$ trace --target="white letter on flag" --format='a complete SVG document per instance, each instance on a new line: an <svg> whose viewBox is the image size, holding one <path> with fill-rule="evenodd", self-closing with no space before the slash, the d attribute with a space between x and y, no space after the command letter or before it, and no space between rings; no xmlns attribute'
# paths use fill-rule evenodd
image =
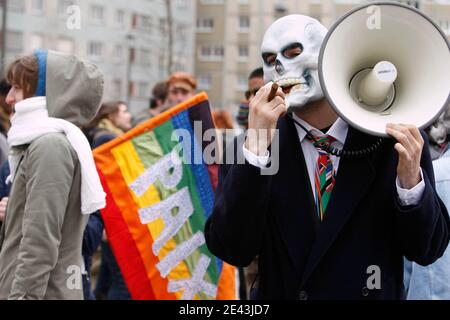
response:
<svg viewBox="0 0 450 320"><path fill-rule="evenodd" d="M188 188L187 186L176 193L170 196L163 201L149 207L139 210L140 219L142 224L147 224L159 218L161 218L164 222L164 229L159 236L153 243L153 252L156 256L167 241L168 241L177 233L192 214L194 210ZM174 216L171 211L175 208L178 208L178 213Z"/></svg>

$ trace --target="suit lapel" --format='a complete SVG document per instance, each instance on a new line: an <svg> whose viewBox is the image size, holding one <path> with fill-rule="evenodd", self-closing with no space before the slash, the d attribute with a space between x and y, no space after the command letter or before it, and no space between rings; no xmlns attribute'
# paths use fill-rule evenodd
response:
<svg viewBox="0 0 450 320"><path fill-rule="evenodd" d="M377 151L363 158L357 159L341 159L339 165L338 173L336 179L336 184L334 188L326 211L324 220L320 226L316 240L314 243L303 274L301 287L305 283L330 246L368 190L374 179L375 175L375 171L373 163L375 159ZM349 126L347 137L344 148L348 150L360 150L369 146L375 142L377 138L357 131Z"/></svg>

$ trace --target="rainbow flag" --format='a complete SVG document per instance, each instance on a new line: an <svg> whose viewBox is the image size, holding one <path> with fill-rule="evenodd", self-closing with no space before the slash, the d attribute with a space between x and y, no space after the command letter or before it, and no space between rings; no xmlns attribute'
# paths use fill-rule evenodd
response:
<svg viewBox="0 0 450 320"><path fill-rule="evenodd" d="M94 157L107 198L107 206L102 212L108 239L127 285L133 299L156 299L161 300L188 299L237 299L235 268L221 261L209 252L205 243L203 231L204 225L213 208L214 192L217 182L217 165L206 166L201 155L205 147L201 136L207 130L213 128L208 99L204 92L193 98L138 126L125 134L94 150ZM200 131L193 129L201 123Z"/></svg>

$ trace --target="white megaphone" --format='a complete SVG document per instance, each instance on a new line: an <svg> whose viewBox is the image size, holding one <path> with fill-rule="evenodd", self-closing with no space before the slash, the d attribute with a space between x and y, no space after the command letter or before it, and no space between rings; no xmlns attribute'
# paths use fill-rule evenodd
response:
<svg viewBox="0 0 450 320"><path fill-rule="evenodd" d="M319 75L321 86L328 101L340 117L355 128L373 135L386 136L385 130L387 122L413 124L420 128L430 125L450 103L450 44L445 34L429 17L414 8L394 2L371 2L350 11L340 18L330 29L323 41L319 57Z"/></svg>

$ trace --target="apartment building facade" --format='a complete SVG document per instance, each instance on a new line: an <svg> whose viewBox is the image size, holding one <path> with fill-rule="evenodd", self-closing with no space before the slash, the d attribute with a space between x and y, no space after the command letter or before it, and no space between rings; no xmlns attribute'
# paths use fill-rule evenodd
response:
<svg viewBox="0 0 450 320"><path fill-rule="evenodd" d="M265 31L272 22L282 16L297 13L308 15L318 20L329 28L336 19L349 10L356 6L369 1L353 0L203 0L197 0L196 44L195 61L195 73L199 79L200 87L208 93L213 108L224 108L235 114L240 101L244 99L244 93L247 87L247 76L253 69L262 65L260 54L260 46ZM407 1L399 1L415 7L430 15L449 35L450 7L450 0L425 0Z"/></svg>
<svg viewBox="0 0 450 320"><path fill-rule="evenodd" d="M166 79L169 73L168 64L168 49L167 0L8 0L7 5L5 65L16 56L31 52L36 48L41 47L75 54L99 65L105 75L105 89L104 100L123 100L129 102L133 114L148 107L152 87L156 82ZM172 69L193 72L195 11L194 1L189 0L171 0L174 36L173 43L173 60Z"/></svg>

